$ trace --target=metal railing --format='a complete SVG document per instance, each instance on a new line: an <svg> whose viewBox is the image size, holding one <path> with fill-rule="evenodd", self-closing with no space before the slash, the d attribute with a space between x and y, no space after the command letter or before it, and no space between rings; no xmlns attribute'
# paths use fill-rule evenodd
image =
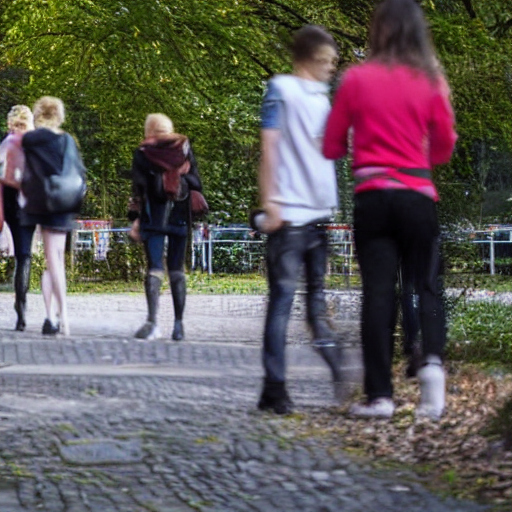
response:
<svg viewBox="0 0 512 512"><path fill-rule="evenodd" d="M193 270L198 268L211 274L217 271L226 271L226 266L220 257L222 248L233 251L240 249L242 253L238 257L239 271L245 271L250 270L257 271L265 268L265 253L264 249L266 237L257 234L248 227L226 227L208 226L194 232L192 239L191 264ZM354 255L354 245L351 227L345 225L331 224L327 229L329 240L329 250L328 273L332 275L341 275L350 276L354 274L356 267ZM228 269L234 267L228 265Z"/></svg>
<svg viewBox="0 0 512 512"><path fill-rule="evenodd" d="M204 226L199 230L194 230L191 240L191 265L193 269L200 269L211 274L218 272L236 273L265 270L265 248L266 237L255 234L249 227L234 227ZM480 259L489 267L490 275L496 275L498 263L505 258L512 260L512 226L499 226L481 230L462 232L464 238L481 247ZM328 226L329 246L328 274L350 276L357 273L357 267L352 228L347 225L332 224ZM73 249L72 253L88 250L93 251L95 260L104 260L115 243L127 243L128 228L108 228L75 229L72 233L71 245ZM35 251L42 250L42 243L36 234L33 247ZM5 256L11 255L12 249L5 252Z"/></svg>
<svg viewBox="0 0 512 512"><path fill-rule="evenodd" d="M330 252L328 260L328 274L333 275L343 275L348 277L353 276L357 268L355 261L355 249L353 235L353 231L351 227L347 225L337 224L331 224L327 226L327 231L329 238L329 248Z"/></svg>
<svg viewBox="0 0 512 512"><path fill-rule="evenodd" d="M248 227L226 227L208 226L199 230L195 230L192 237L191 264L193 270L199 267L202 271L207 271L210 275L214 273L214 267L224 270L236 267L238 262L240 272L241 271L261 268L263 264L262 260L265 240ZM231 264L224 262L224 264L214 261L221 259L216 248L225 248L224 255L224 259L230 260L229 255L230 245L232 252L234 248L240 253L237 258L233 258Z"/></svg>
<svg viewBox="0 0 512 512"><path fill-rule="evenodd" d="M489 264L489 271L490 275L496 275L496 261L500 256L504 256L508 258L512 258L512 227L506 226L501 226L499 227L492 227L488 229L471 232L471 236L474 237L472 243L480 245L484 247L488 244L488 258L487 254L483 254L482 259L484 262Z"/></svg>
<svg viewBox="0 0 512 512"><path fill-rule="evenodd" d="M72 231L72 242L73 252L88 250L94 251L94 258L97 260L105 260L108 252L112 243L127 243L127 234L130 228L101 228L99 229L77 229Z"/></svg>

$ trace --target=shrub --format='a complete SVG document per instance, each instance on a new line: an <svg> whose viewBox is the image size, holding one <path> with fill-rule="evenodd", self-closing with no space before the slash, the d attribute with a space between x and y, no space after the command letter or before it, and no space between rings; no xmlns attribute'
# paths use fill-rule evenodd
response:
<svg viewBox="0 0 512 512"><path fill-rule="evenodd" d="M14 271L15 265L15 261L14 257L5 257L0 259L0 284L9 284L12 282Z"/></svg>
<svg viewBox="0 0 512 512"><path fill-rule="evenodd" d="M140 244L117 243L112 245L111 249L107 254L107 258L103 260L96 260L92 250L77 251L72 258L70 253L66 253L66 275L68 284L92 281L98 282L111 281L142 281L145 271L145 258L143 248ZM40 289L41 277L45 269L45 261L43 253L33 253L32 258L30 289L35 290ZM8 285L12 283L15 261L13 257L0 258L0 284Z"/></svg>
<svg viewBox="0 0 512 512"><path fill-rule="evenodd" d="M485 362L512 365L512 305L505 304L495 301L477 301L458 304L452 312L449 331L449 342L447 346L447 356L454 359L461 359L468 362Z"/></svg>
<svg viewBox="0 0 512 512"><path fill-rule="evenodd" d="M264 268L264 249L263 245L257 244L250 245L242 242L228 244L214 243L212 256L213 260L213 271L216 273L234 273L232 274L259 272Z"/></svg>

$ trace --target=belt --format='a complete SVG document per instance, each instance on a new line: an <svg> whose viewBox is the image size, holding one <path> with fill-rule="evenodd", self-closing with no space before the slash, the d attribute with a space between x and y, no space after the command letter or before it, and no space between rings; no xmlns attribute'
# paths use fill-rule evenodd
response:
<svg viewBox="0 0 512 512"><path fill-rule="evenodd" d="M408 176L432 180L432 174L430 169L420 168L397 168L381 166L368 166L359 168L354 171L354 178L356 186L361 184L371 179L382 178L395 181L399 181L397 178L389 174L389 171L393 171Z"/></svg>
<svg viewBox="0 0 512 512"><path fill-rule="evenodd" d="M292 222L288 221L284 221L282 224L283 227L300 228L309 227L307 226L319 227L323 227L327 225L331 224L331 222L330 218L323 218L325 219L321 219L310 222L305 224L299 225L294 225Z"/></svg>

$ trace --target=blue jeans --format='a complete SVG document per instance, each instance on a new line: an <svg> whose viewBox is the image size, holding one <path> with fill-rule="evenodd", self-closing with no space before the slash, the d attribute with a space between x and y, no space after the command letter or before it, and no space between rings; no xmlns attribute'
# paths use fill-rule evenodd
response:
<svg viewBox="0 0 512 512"><path fill-rule="evenodd" d="M152 233L147 236L144 243L148 266L149 271L155 270L164 271L163 253L164 253L165 238L168 237L167 260L167 268L168 272L175 271L182 271L184 263L187 240L187 236L183 236L170 234Z"/></svg>
<svg viewBox="0 0 512 512"><path fill-rule="evenodd" d="M301 270L304 266L307 286L307 318L315 338L331 338L332 334L326 322L326 309L324 293L324 278L326 269L327 247L327 236L325 227L319 224L311 224L300 227L284 227L268 236L267 253L267 262L269 293L269 299L266 318L262 359L267 382L285 382L285 354L286 334L293 300Z"/></svg>

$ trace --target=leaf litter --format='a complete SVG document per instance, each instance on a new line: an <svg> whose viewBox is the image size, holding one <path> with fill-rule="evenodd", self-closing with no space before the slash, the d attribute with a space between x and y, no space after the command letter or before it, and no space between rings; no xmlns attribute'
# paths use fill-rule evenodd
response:
<svg viewBox="0 0 512 512"><path fill-rule="evenodd" d="M417 380L406 380L404 376L404 364L397 364L394 382L396 411L392 419L355 419L348 416L348 405L305 414L300 422L303 435L323 434L336 437L339 443L344 449L372 459L375 463L405 466L417 473L426 476L425 483L435 489L462 498L474 499L487 503L492 503L507 510L512 510L512 375L502 372L493 372L481 366L450 362L447 365L447 392L445 413L439 422L415 418L414 411L420 399ZM353 400L361 399L361 395L353 396Z"/></svg>

